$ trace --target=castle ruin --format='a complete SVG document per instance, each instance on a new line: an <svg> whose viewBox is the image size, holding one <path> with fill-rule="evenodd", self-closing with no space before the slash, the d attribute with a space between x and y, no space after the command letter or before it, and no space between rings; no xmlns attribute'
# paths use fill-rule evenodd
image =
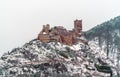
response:
<svg viewBox="0 0 120 77"><path fill-rule="evenodd" d="M50 28L50 25L49 24L45 25L43 25L43 29L41 31L38 36L38 40L40 40L42 42L46 42L55 41L59 42L63 44L70 45L72 45L82 40L78 38L84 35L84 33L82 31L82 20L75 20L74 23L74 28L71 30L67 30L62 26L55 26L54 28Z"/></svg>

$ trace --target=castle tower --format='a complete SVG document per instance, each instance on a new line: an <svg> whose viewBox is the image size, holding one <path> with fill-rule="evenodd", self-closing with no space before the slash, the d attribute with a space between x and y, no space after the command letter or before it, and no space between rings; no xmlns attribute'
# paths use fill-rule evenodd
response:
<svg viewBox="0 0 120 77"><path fill-rule="evenodd" d="M74 28L77 33L81 32L82 28L82 20L77 20L77 18L74 22Z"/></svg>

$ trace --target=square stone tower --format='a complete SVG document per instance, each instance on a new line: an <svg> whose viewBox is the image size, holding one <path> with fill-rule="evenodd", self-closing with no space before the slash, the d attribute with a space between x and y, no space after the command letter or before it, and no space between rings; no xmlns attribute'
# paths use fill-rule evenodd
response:
<svg viewBox="0 0 120 77"><path fill-rule="evenodd" d="M74 28L75 32L80 33L82 30L82 20L77 20L77 18L74 22Z"/></svg>

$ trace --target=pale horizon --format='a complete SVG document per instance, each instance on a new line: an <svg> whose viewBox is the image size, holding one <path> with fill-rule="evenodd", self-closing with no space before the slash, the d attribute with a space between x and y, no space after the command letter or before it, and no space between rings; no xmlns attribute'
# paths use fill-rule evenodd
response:
<svg viewBox="0 0 120 77"><path fill-rule="evenodd" d="M72 29L74 26L73 21L77 19L82 19L83 26L83 30L86 31L94 27L95 26L120 15L120 1L118 0L48 0L19 0L1 0L0 3L0 57L4 52L11 51L13 48L20 47L27 42L28 42L33 39L36 38L42 27L42 25L46 24L50 24L52 26L50 27L57 26L63 26L68 29Z"/></svg>

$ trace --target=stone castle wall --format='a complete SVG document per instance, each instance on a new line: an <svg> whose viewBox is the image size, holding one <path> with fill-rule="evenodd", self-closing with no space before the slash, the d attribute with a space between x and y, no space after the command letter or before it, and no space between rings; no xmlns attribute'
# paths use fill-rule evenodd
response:
<svg viewBox="0 0 120 77"><path fill-rule="evenodd" d="M72 45L78 42L80 39L77 38L80 37L83 35L82 30L82 20L75 20L74 22L74 26L73 30L69 30L71 31L65 29L63 26L57 26L53 28L50 29L50 25L49 24L45 25L43 25L43 29L41 31L38 36L38 39L42 42L46 42L55 41L68 45Z"/></svg>

